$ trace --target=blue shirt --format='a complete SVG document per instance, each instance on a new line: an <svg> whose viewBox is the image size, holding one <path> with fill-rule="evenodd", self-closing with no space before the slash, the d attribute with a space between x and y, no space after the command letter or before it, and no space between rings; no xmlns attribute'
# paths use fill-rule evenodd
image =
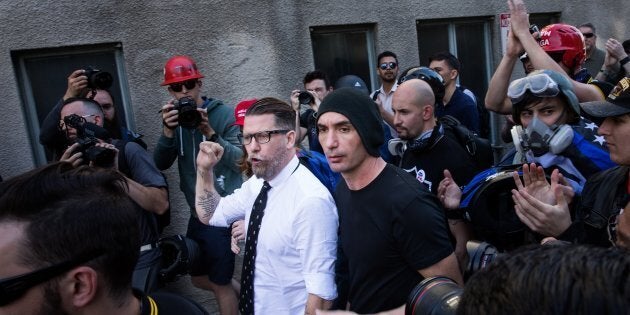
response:
<svg viewBox="0 0 630 315"><path fill-rule="evenodd" d="M436 104L435 109L435 116L438 118L448 115L455 117L462 124L472 131L479 133L479 116L476 105L470 97L463 93L460 89L456 88L448 104L446 105Z"/></svg>

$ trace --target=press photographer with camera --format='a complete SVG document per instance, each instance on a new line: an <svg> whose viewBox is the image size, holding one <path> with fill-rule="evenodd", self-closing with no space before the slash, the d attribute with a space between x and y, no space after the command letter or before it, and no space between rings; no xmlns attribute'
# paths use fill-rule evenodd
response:
<svg viewBox="0 0 630 315"><path fill-rule="evenodd" d="M160 267L161 252L158 246L159 233L156 215L164 214L169 207L166 182L160 171L156 167L147 151L138 144L117 139L111 140L103 126L104 116L100 106L96 101L85 98L69 98L62 105L60 114L62 118L59 122L59 128L62 132L68 147L62 155L60 160L72 163L75 167L82 164L120 170L125 176L128 183L128 193L140 215L140 228L142 245L139 250L140 256L133 275L133 287L146 292L151 292L158 288L158 274Z"/></svg>
<svg viewBox="0 0 630 315"><path fill-rule="evenodd" d="M315 70L307 73L303 80L304 90L293 90L290 97L292 106L294 110L298 111L299 121L298 136L297 134L298 143L302 142L305 136L308 136L309 150L318 152L323 154L323 150L317 137L317 131L315 114L317 111L321 102L329 93L333 91L333 86L327 74L320 70ZM303 111L302 107L308 107Z"/></svg>
<svg viewBox="0 0 630 315"><path fill-rule="evenodd" d="M201 91L203 77L196 64L190 57L177 55L169 59L164 66L164 79L161 85L166 87L171 98L160 110L163 127L162 132L154 152L154 162L160 170L168 169L177 160L180 179L180 189L184 193L191 212L188 225L187 236L199 244L201 255L191 271L191 282L197 287L214 292L221 314L237 314L237 299L235 290L231 284L235 257L231 250L231 237L229 228L217 227L210 227L201 223L197 218L195 207L196 159L201 141L211 141L219 144L224 150L223 157L214 168L214 183L220 196L228 195L241 186L242 178L238 162L243 154L238 140L239 128L234 123L233 109L227 106L220 100L202 96Z"/></svg>
<svg viewBox="0 0 630 315"><path fill-rule="evenodd" d="M85 69L79 69L72 72L67 79L67 90L63 96L47 115L40 127L40 133L39 137L40 143L46 147L53 155L53 160L57 160L65 149L65 142L62 134L58 127L61 109L63 102L69 98L82 97L93 99L99 103L103 112L104 121L103 126L108 132L111 138L137 142L146 149L147 146L141 138L143 136L122 126L116 112L114 101L109 89L113 83L113 79L110 73L97 69L88 65Z"/></svg>

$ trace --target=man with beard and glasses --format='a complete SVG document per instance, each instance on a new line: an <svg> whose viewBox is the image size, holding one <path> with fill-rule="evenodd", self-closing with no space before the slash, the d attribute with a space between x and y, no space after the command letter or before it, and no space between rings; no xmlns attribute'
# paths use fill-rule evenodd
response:
<svg viewBox="0 0 630 315"><path fill-rule="evenodd" d="M390 51L384 51L377 56L377 73L381 81L381 87L373 92L370 96L379 106L380 113L384 120L390 127L391 135L397 136L393 121L394 117L392 107L393 94L397 87L397 79L399 68L398 60L396 54Z"/></svg>
<svg viewBox="0 0 630 315"><path fill-rule="evenodd" d="M196 208L198 217L203 224L225 227L236 221L244 218L247 226L239 305L241 314L314 314L316 309L328 308L337 295L334 276L338 222L337 210L331 195L324 185L305 167L300 164L296 156L295 139L296 112L286 103L274 98L262 98L255 103L246 111L242 139L254 175L232 194L223 198L219 195L213 183L214 167L223 155L223 147L213 142L202 142L197 160Z"/></svg>
<svg viewBox="0 0 630 315"><path fill-rule="evenodd" d="M131 287L132 274L140 253L139 213L129 197L131 183L117 171L85 166L77 168L66 162L51 164L7 180L0 185L0 275L0 314L15 315L30 314L116 314L120 315L143 314L207 314L201 306L185 298L167 293L152 293L148 295Z"/></svg>

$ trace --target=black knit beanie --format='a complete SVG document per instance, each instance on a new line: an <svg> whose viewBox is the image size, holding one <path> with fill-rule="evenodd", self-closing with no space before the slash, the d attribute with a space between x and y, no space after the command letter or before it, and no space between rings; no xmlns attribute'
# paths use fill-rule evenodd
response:
<svg viewBox="0 0 630 315"><path fill-rule="evenodd" d="M384 142L382 122L382 118L376 104L371 98L355 88L340 88L325 97L318 110L318 120L325 112L337 112L347 117L358 133L367 152L371 155L376 157L380 157L379 148Z"/></svg>

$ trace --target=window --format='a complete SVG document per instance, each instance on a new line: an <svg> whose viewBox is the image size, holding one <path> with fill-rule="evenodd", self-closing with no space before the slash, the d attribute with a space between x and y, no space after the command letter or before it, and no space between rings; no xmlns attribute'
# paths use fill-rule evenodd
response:
<svg viewBox="0 0 630 315"><path fill-rule="evenodd" d="M373 90L377 81L375 75L376 71L375 67L374 54L373 25L348 25L343 26L333 26L311 27L310 31L313 50L315 68L326 72L330 78L333 86L337 79L345 75L352 74L356 75L365 81L366 85Z"/></svg>
<svg viewBox="0 0 630 315"><path fill-rule="evenodd" d="M438 52L447 51L458 57L462 65L458 82L470 89L479 97L484 98L491 72L490 66L491 62L490 35L490 27L492 19L488 18L464 19L458 21L446 20L417 21L417 31L420 61L421 65L428 66L430 56Z"/></svg>
<svg viewBox="0 0 630 315"><path fill-rule="evenodd" d="M50 111L62 97L67 87L67 78L74 70L83 69L88 66L111 73L114 81L111 91L116 107L116 112L122 125L133 129L132 123L131 110L128 110L129 96L125 87L122 50L121 44L117 43L44 49L13 51L11 54L19 87L22 104L23 112L27 126L36 165L42 165L51 160L51 155L39 142L40 125Z"/></svg>
<svg viewBox="0 0 630 315"><path fill-rule="evenodd" d="M483 99L491 76L493 72L491 41L490 36L494 17L481 17L456 20L451 19L445 20L418 20L416 24L419 49L420 65L429 66L429 57L435 53L442 51L449 51L460 60L462 67L459 78L459 83L472 90L479 98ZM546 25L558 22L559 14L555 13L530 14L530 22L537 25L541 28Z"/></svg>

